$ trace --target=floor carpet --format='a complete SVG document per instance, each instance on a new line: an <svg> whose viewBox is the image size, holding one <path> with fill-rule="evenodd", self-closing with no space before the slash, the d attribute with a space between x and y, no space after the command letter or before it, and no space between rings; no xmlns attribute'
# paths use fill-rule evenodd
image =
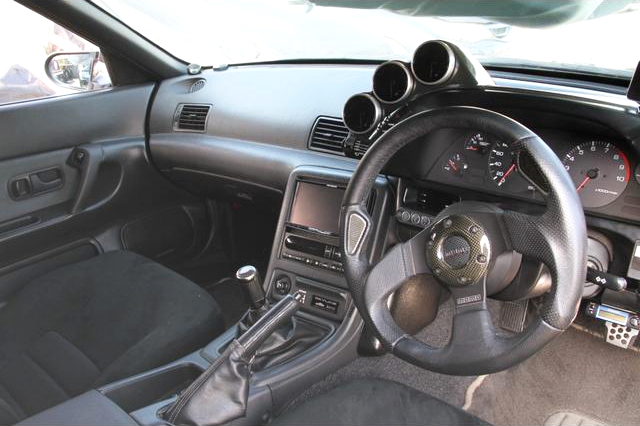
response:
<svg viewBox="0 0 640 426"><path fill-rule="evenodd" d="M463 407L466 399L468 411L495 425L543 425L546 419L554 413L563 412L579 413L610 425L640 425L640 354L608 345L602 340L585 331L570 328L533 357L519 365L503 372L486 376L473 393L467 390L475 380L474 387L481 380L476 377L459 377L442 375L415 367L390 355L375 357L359 357L349 364L329 375L296 398L288 408L292 408L319 394L356 378L373 377L394 380L430 394L458 407ZM448 340L451 317L451 306L444 305L436 321L417 336L430 344L442 344ZM500 307L494 304L491 310L497 319Z"/></svg>

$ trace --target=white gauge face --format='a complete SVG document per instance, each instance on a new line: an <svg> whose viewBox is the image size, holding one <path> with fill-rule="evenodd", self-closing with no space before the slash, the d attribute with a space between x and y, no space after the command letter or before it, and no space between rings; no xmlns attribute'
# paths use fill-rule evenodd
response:
<svg viewBox="0 0 640 426"><path fill-rule="evenodd" d="M563 163L574 183L582 201L584 207L591 208L601 207L609 204L617 199L625 189L630 179L631 172L627 158L620 150L610 143L599 141L591 141L576 146L564 156Z"/></svg>
<svg viewBox="0 0 640 426"><path fill-rule="evenodd" d="M508 144L504 142L497 142L491 151L489 157L489 173L493 181L500 187L504 185L509 179L516 175L517 169L517 161L516 155Z"/></svg>

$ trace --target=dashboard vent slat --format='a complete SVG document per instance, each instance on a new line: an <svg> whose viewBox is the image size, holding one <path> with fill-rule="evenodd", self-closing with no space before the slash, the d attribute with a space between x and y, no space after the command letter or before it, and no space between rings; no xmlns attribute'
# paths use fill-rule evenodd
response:
<svg viewBox="0 0 640 426"><path fill-rule="evenodd" d="M211 106L204 104L181 104L176 111L174 122L174 129L181 131L192 131L203 132L205 131L208 117Z"/></svg>
<svg viewBox="0 0 640 426"><path fill-rule="evenodd" d="M309 149L334 153L344 156L343 147L345 139L349 136L349 132L342 119L334 117L320 116L316 120L312 129L309 141Z"/></svg>

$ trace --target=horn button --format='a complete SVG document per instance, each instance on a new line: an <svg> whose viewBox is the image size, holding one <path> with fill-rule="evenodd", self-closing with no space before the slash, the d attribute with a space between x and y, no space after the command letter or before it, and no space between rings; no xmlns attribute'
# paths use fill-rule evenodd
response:
<svg viewBox="0 0 640 426"><path fill-rule="evenodd" d="M464 215L452 215L441 220L432 227L430 237L427 242L427 261L435 276L448 285L458 287L474 284L486 275L491 253L490 241L483 228L473 220Z"/></svg>

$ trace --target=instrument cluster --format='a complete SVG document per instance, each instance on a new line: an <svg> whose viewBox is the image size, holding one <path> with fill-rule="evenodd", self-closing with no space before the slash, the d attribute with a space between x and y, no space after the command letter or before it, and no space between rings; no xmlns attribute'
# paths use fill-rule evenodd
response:
<svg viewBox="0 0 640 426"><path fill-rule="evenodd" d="M536 168L531 159L505 141L497 140L486 133L466 134L443 155L442 160L431 172L429 178L466 186L483 186L487 189L530 198L540 198L544 195L546 184L536 173ZM619 199L633 180L635 186L640 185L640 163L634 172L629 157L617 143L599 139L577 140L568 140L562 135L551 133L544 138L559 157L573 181L585 209L595 209L605 207Z"/></svg>

